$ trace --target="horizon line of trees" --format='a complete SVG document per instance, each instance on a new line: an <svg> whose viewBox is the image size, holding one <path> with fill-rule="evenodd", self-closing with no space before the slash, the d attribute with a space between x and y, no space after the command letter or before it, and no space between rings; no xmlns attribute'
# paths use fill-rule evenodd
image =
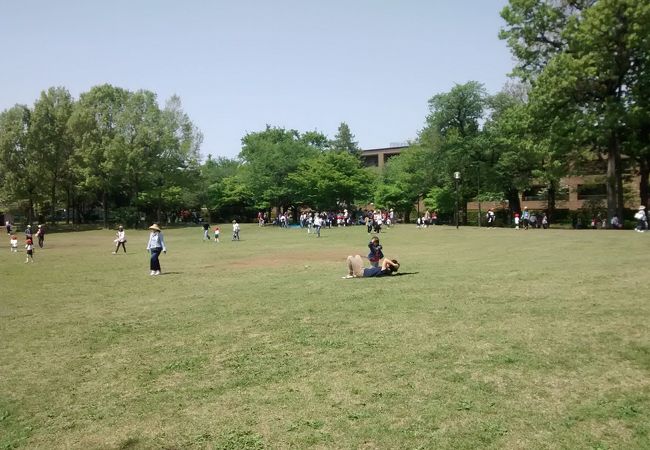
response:
<svg viewBox="0 0 650 450"><path fill-rule="evenodd" d="M511 0L501 13L506 24L500 33L517 60L512 80L500 93L489 95L481 83L472 80L430 98L423 128L405 151L389 160L383 172L363 166L357 141L346 123L341 123L333 140L318 131L300 131L270 126L242 137L242 148L237 158L200 158L201 134L181 108L179 97L173 97L160 109L155 94L147 91L132 92L108 85L96 86L75 101L63 87L44 91L31 109L21 104L0 113L0 202L6 207L24 211L31 222L36 210L54 219L62 205L70 215L66 219L82 223L99 207L106 226L109 218L127 224L137 223L141 215L158 220L178 215L180 209L199 210L206 208L216 218L253 218L258 210L307 208L329 210L373 203L378 207L396 209L407 221L419 199L443 216L453 214L455 207L454 171L462 172L461 205L474 198L483 201L507 201L511 210L520 210L519 194L540 185L552 221L557 197L565 190L560 179L573 174L593 174L593 184L606 184L606 204L589 206L623 218L625 204L634 194L626 187L631 177L639 176L639 201L647 207L650 158L650 3L631 0Z"/></svg>

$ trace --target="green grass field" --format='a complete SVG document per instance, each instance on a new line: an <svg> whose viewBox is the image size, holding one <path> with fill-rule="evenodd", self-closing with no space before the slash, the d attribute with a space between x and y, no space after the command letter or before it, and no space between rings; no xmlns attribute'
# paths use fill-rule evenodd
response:
<svg viewBox="0 0 650 450"><path fill-rule="evenodd" d="M224 226L220 244L202 241L199 227L164 231L169 253L161 257L163 276L149 277L146 233L127 230L129 254L111 255L113 231L49 234L44 251L37 249L34 264L24 264L25 253L10 254L8 239L0 255L1 302L0 316L0 448L167 448L259 449L264 448L426 449L525 448L650 448L650 347L648 286L650 235L625 231L522 230L439 227L421 230L405 224L380 234L386 256L400 259L402 276L377 279L343 279L347 254L367 254L368 235L363 227L325 230L320 240L301 231L243 225L240 242L229 241L230 226Z"/></svg>

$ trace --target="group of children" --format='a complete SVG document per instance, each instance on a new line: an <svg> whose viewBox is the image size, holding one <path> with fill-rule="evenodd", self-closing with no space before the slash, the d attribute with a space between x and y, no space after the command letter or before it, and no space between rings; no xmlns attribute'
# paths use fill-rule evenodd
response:
<svg viewBox="0 0 650 450"><path fill-rule="evenodd" d="M24 247L26 251L26 258L25 263L34 262L34 246L31 225L28 225L25 231L25 243ZM11 253L18 253L18 239L16 235L11 233L11 226L8 221L6 225L7 232L10 236L10 249ZM38 239L39 248L44 248L44 243L45 231L43 225L38 225L38 229L36 235Z"/></svg>
<svg viewBox="0 0 650 450"><path fill-rule="evenodd" d="M240 241L240 226L236 220L232 220L232 241ZM207 222L203 224L203 239L208 241L212 240L209 234L210 225ZM216 225L213 229L213 239L215 243L220 243L220 227Z"/></svg>

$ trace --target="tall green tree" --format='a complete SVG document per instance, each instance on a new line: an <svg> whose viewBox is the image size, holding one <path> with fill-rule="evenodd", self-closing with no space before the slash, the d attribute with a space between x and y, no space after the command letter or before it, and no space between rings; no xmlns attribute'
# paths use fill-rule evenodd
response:
<svg viewBox="0 0 650 450"><path fill-rule="evenodd" d="M231 159L222 157L213 158L209 155L207 159L201 167L201 179L204 184L204 188L205 198L203 202L210 211L211 216L225 218L240 216L246 211L254 206L251 194L247 190L246 184L242 181L240 172L241 162L235 159Z"/></svg>
<svg viewBox="0 0 650 450"><path fill-rule="evenodd" d="M242 140L243 147L238 157L242 160L242 178L255 199L256 204L261 208L268 207L275 207L288 208L294 202L294 194L287 182L287 176L296 171L302 162L317 155L321 151L309 143L314 140L312 135L306 143L298 131L268 126L261 132L248 133Z"/></svg>
<svg viewBox="0 0 650 450"><path fill-rule="evenodd" d="M34 220L34 206L42 197L43 192L42 186L39 182L40 170L38 163L38 153L30 140L31 116L31 110L25 105L17 105L0 113L0 175L2 199L6 202L20 205L26 213L28 224Z"/></svg>
<svg viewBox="0 0 650 450"><path fill-rule="evenodd" d="M531 94L531 100L538 108L538 113L552 124L552 133L572 139L579 145L603 155L607 161L607 207L609 216L617 215L621 217L624 204L623 179L623 155L626 151L627 136L635 133L630 128L630 117L633 101L631 94L637 87L644 73L638 69L648 58L648 35L650 31L650 5L632 0L601 0L583 11L580 20L573 21L565 32L568 42L566 51L555 56L540 75Z"/></svg>
<svg viewBox="0 0 650 450"><path fill-rule="evenodd" d="M289 174L287 180L295 194L295 200L303 205L322 210L338 209L344 206L351 207L357 200L368 203L374 179L370 172L361 165L360 159L351 154L343 152L325 152L303 161L298 167L296 171Z"/></svg>
<svg viewBox="0 0 650 450"><path fill-rule="evenodd" d="M486 147L480 124L485 118L488 99L487 93L483 85L475 81L471 81L464 84L454 86L450 91L433 96L429 101L430 112L427 118L425 128L420 132L419 143L432 151L431 185L421 187L425 192L434 186L451 188L453 184L452 174L457 171L462 173L463 179L461 195L463 208L468 197L477 195L479 171L486 159Z"/></svg>
<svg viewBox="0 0 650 450"><path fill-rule="evenodd" d="M125 170L124 149L124 141L120 139L118 126L121 114L125 109L129 94L126 90L106 84L92 88L87 92L81 94L70 119L70 124L75 143L75 166L79 179L78 189L87 193L94 193L102 205L104 226L108 228L108 219L110 204L113 195L119 190Z"/></svg>
<svg viewBox="0 0 650 450"><path fill-rule="evenodd" d="M355 138L354 134L352 134L349 127L345 122L341 122L338 128L337 133L334 138L330 143L330 146L332 150L340 152L346 152L355 156L359 156L361 151Z"/></svg>
<svg viewBox="0 0 650 450"><path fill-rule="evenodd" d="M414 205L426 196L432 187L443 183L444 176L440 175L438 161L434 150L427 146L413 145L396 156L389 159L381 176L381 180L377 188L375 196L375 203L386 208L393 208L399 212L408 223Z"/></svg>
<svg viewBox="0 0 650 450"><path fill-rule="evenodd" d="M73 142L68 123L73 111L74 102L69 92L64 87L51 87L46 91L42 91L34 106L30 127L30 134L31 144L37 152L37 158L35 162L39 165L43 175L41 181L49 186L50 218L55 221L55 215L58 202L58 194L65 189L67 180L70 176L70 161L73 151Z"/></svg>
<svg viewBox="0 0 650 450"><path fill-rule="evenodd" d="M567 35L569 26L580 20L583 12L594 4L597 0L510 0L508 5L502 9L501 15L506 23L505 27L500 30L499 37L506 41L517 61L513 74L525 81L533 82L544 69L552 58L568 49L570 37Z"/></svg>
<svg viewBox="0 0 650 450"><path fill-rule="evenodd" d="M182 207L195 208L201 207L204 193L202 184L196 182L200 176L200 150L203 139L202 133L193 123L183 109L179 96L173 96L166 101L164 109L159 110L152 98L146 103L151 105L151 120L143 123L143 129L148 132L153 130L156 138L145 133L147 137L144 141L149 147L143 147L147 156L144 160L148 165L148 177L147 188L138 194L138 206L149 212L156 221L162 221L164 215L169 216Z"/></svg>

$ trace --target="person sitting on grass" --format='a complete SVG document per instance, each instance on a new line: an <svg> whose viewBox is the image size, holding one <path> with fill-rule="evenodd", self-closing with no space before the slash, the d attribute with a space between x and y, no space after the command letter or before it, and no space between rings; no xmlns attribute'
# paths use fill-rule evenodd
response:
<svg viewBox="0 0 650 450"><path fill-rule="evenodd" d="M400 265L396 259L390 260L386 258L382 261L381 266L377 267L363 268L363 258L359 255L352 256L351 255L347 257L348 275L341 278L381 277L391 275L399 269Z"/></svg>

